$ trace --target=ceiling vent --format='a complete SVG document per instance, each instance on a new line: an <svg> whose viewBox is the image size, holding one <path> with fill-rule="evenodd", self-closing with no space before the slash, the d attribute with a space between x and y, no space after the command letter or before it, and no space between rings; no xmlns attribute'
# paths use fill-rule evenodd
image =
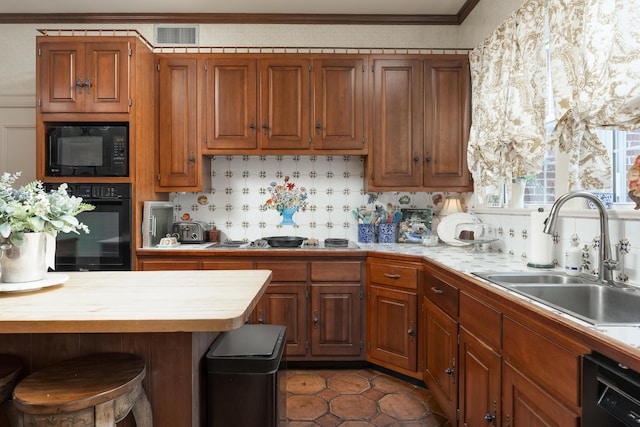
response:
<svg viewBox="0 0 640 427"><path fill-rule="evenodd" d="M198 46L198 25L171 25L164 24L154 26L154 45L163 46Z"/></svg>

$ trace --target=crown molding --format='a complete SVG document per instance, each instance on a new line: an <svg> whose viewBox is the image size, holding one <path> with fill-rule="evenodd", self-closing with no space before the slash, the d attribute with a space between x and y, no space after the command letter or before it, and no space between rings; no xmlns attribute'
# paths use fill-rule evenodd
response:
<svg viewBox="0 0 640 427"><path fill-rule="evenodd" d="M398 15L354 14L272 14L182 13L175 14L167 13L74 13L6 13L0 14L0 24L42 24L46 23L59 24L77 23L82 24L163 23L229 24L318 24L375 25L460 25L479 0L467 0L457 15Z"/></svg>

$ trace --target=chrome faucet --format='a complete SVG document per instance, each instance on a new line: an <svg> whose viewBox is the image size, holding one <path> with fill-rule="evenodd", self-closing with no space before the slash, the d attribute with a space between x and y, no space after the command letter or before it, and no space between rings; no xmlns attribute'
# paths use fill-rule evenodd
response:
<svg viewBox="0 0 640 427"><path fill-rule="evenodd" d="M601 283L614 284L613 275L613 270L617 269L618 263L617 259L613 260L609 237L608 216L606 208L602 202L592 193L585 191L574 191L562 195L556 200L551 209L549 216L545 221L544 233L553 234L556 229L556 225L560 208L569 200L578 197L585 198L593 202L599 211L600 237L599 266L598 278Z"/></svg>

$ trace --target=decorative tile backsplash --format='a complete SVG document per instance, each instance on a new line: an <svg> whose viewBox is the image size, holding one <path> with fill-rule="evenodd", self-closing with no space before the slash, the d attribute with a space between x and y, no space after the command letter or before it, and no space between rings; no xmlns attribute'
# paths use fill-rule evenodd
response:
<svg viewBox="0 0 640 427"><path fill-rule="evenodd" d="M360 208L373 207L373 202L385 206L390 202L396 209L409 208L430 208L437 212L441 207L443 199L447 193L379 193L375 201L364 189L364 157L358 156L216 156L212 158L212 190L208 193L172 193L171 197L176 205L176 215L178 219L204 221L215 226L223 233L222 239L251 241L260 238L278 235L293 235L321 239L330 238L344 238L357 241L357 221L351 211ZM308 205L305 211L297 211L293 217L296 226L280 225L282 218L276 210L267 209L264 205L270 195L268 190L272 182L282 183L286 175L298 187L305 187L308 193Z"/></svg>
<svg viewBox="0 0 640 427"><path fill-rule="evenodd" d="M553 238L553 260L555 265L560 267L564 266L564 254L570 246L570 240L572 235L576 234L580 242L579 246L583 251L584 261L588 264L590 272L597 274L599 266L599 252L601 247L599 225L598 219L594 217L584 218L576 218L565 216L560 216L557 231ZM640 247L640 220L609 218L609 230L612 253L616 257L616 245L619 245L619 268L614 273L614 278L619 281L640 284L640 250L633 248L634 244ZM527 259L530 255L529 241L530 219L528 213L520 215L509 213L502 213L497 208L493 214L481 213L476 215L483 221L497 226L500 237L499 241L491 244L491 250L503 252L518 256Z"/></svg>
<svg viewBox="0 0 640 427"><path fill-rule="evenodd" d="M365 176L364 158L360 156L239 156L216 156L212 158L212 190L207 193L172 193L171 198L176 205L176 219L205 221L221 230L221 239L251 241L269 236L290 235L321 239L330 238L345 238L358 241L357 221L352 214L352 210L369 207L376 203L386 207L389 202L397 209L408 208L430 208L437 215L449 193L395 192L369 194L364 188ZM591 269L597 272L599 244L599 222L595 217L577 218L561 216L558 225L558 233L553 240L553 258L556 265L562 266L571 235L577 234ZM500 241L491 244L491 249L525 258L529 258L530 218L528 211L521 214L495 209L496 212L476 214L483 221L498 226ZM616 244L620 245L620 269L614 273L618 280L640 284L640 250L633 250L634 246L640 246L640 220L609 219L610 235L614 253ZM295 212L293 219L296 225L280 225L282 218L276 210L266 209L264 205L269 196L268 188L272 182L282 183L286 175L298 186L305 187L308 193L307 210ZM437 232L438 220L435 216L433 225ZM470 194L463 194L462 201Z"/></svg>

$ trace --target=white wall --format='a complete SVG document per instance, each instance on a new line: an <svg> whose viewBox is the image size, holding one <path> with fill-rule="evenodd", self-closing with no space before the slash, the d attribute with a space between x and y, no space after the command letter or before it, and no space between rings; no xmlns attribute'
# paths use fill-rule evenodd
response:
<svg viewBox="0 0 640 427"><path fill-rule="evenodd" d="M523 4L525 0L480 0L479 2L460 27L459 38L459 47L464 47L471 48L475 47L487 37L491 31L504 21L504 19Z"/></svg>

